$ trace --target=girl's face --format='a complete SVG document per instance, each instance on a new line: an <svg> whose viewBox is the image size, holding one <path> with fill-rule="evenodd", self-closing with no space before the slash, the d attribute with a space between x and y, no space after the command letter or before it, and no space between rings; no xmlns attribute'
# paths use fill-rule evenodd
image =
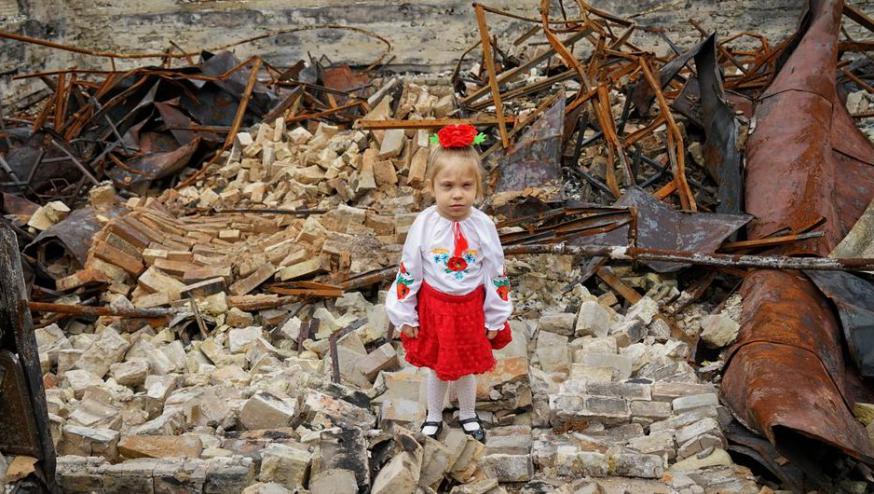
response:
<svg viewBox="0 0 874 494"><path fill-rule="evenodd" d="M438 212L445 218L456 221L462 220L468 217L475 199L477 190L476 175L472 165L464 160L448 158L441 170L433 177L432 186Z"/></svg>

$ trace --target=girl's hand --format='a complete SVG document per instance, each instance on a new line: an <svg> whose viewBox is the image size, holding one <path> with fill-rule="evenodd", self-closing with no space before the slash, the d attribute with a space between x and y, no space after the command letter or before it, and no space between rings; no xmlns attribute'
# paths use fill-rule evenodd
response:
<svg viewBox="0 0 874 494"><path fill-rule="evenodd" d="M401 333L406 336L410 338L416 338L420 328L408 325L403 325L401 329Z"/></svg>
<svg viewBox="0 0 874 494"><path fill-rule="evenodd" d="M486 329L487 337L490 340L494 339L497 335L499 331L500 330L490 330Z"/></svg>

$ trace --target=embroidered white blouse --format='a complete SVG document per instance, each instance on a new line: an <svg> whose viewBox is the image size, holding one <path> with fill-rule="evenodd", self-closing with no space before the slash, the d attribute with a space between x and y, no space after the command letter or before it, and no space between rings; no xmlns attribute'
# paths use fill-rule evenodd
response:
<svg viewBox="0 0 874 494"><path fill-rule="evenodd" d="M402 254L399 272L387 295L386 308L389 319L399 329L402 325L419 326L416 295L423 280L440 292L455 295L467 294L482 284L485 288L484 309L486 328L490 330L501 330L512 313L512 303L509 296L509 283L504 273L504 256L495 224L489 216L473 207L467 219L459 221L446 219L438 213L436 206L432 206L419 213L408 232Z"/></svg>

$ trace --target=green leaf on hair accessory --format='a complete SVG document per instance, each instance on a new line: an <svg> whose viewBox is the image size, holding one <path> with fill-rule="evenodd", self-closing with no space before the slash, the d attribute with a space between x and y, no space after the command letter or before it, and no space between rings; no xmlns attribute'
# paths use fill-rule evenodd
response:
<svg viewBox="0 0 874 494"><path fill-rule="evenodd" d="M484 133L480 132L475 137L473 141L474 146L475 145L482 144L485 140L486 139L486 135Z"/></svg>
<svg viewBox="0 0 874 494"><path fill-rule="evenodd" d="M433 144L437 144L439 143L439 139L437 134L432 134L429 138L430 143Z"/></svg>

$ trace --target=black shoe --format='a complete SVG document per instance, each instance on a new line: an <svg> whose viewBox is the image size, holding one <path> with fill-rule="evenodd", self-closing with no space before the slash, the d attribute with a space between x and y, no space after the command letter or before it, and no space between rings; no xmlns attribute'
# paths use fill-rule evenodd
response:
<svg viewBox="0 0 874 494"><path fill-rule="evenodd" d="M484 444L486 439L486 435L478 416L463 420L459 420L459 424L462 428L462 431L466 434L472 437L476 440ZM479 426L476 430L468 431L465 427L464 429L464 424L471 423L475 423Z"/></svg>
<svg viewBox="0 0 874 494"><path fill-rule="evenodd" d="M438 422L432 421L425 421L422 425L420 431L422 431L422 434L433 439L437 439L442 431L443 425L442 421ZM437 428L433 435L424 433L424 428L428 426L436 426Z"/></svg>

